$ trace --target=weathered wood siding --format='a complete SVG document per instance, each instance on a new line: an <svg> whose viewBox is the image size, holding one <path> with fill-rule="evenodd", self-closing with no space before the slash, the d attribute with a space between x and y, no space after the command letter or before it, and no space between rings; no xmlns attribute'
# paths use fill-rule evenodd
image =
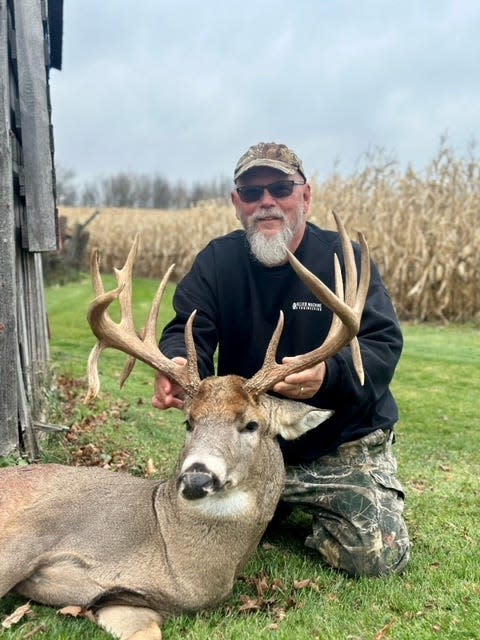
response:
<svg viewBox="0 0 480 640"><path fill-rule="evenodd" d="M0 454L8 452L18 445L18 432L17 389L16 378L17 366L16 362L17 346L16 310L17 306L15 264L15 226L12 177L12 160L10 140L10 109L11 93L10 86L11 78L10 61L8 54L11 33L10 22L10 15L7 9L5 0L0 0Z"/></svg>
<svg viewBox="0 0 480 640"><path fill-rule="evenodd" d="M40 420L49 361L47 319L44 297L41 252L55 250L57 246L56 222L48 77L49 60L47 6L45 0L0 0L0 456L23 450L33 457L36 453L35 422Z"/></svg>

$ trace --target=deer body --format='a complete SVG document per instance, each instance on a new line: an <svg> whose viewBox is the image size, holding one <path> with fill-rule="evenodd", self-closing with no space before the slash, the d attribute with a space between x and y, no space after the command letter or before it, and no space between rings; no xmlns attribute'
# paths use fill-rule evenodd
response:
<svg viewBox="0 0 480 640"><path fill-rule="evenodd" d="M242 512L222 518L209 517L199 513L196 507L178 496L174 479L162 484L102 470L51 465L32 467L40 483L7 525L9 540L0 553L2 572L11 567L11 573L1 580L2 586L35 601L59 607L74 604L87 608L100 601L149 606L165 615L197 610L217 604L230 593L235 575L254 549L268 521L261 521L265 515ZM24 485L23 476L27 476L31 468L24 468L13 476L5 470L0 471L0 490L10 491L12 482ZM272 495L274 502L278 495L277 486ZM228 539L228 549L222 548Z"/></svg>
<svg viewBox="0 0 480 640"><path fill-rule="evenodd" d="M215 606L231 593L235 576L251 556L273 514L283 488L284 476L282 456L275 436L281 430L285 436L300 435L332 414L293 402L266 397L246 402L241 378L227 376L203 380L198 396L186 408L187 419L194 427L183 449L173 476L167 482L156 482L98 468L71 467L52 464L0 470L0 597L11 590L40 603L59 607L73 604L98 610L98 619L102 625L102 610L111 614L105 626L120 637L130 638L116 627L118 611L131 610L130 618L139 611L152 613L151 619L158 622L169 616ZM204 409L215 399L217 410L214 416Z"/></svg>
<svg viewBox="0 0 480 640"><path fill-rule="evenodd" d="M362 382L363 371L357 334L369 283L369 251L362 236L361 276L358 283L352 247L341 221L336 217L345 258L346 287L336 259L336 295L289 254L291 265L308 288L335 313L330 331L321 346L288 362L276 363L275 356L283 325L282 313L266 353L263 367L249 380L233 375L200 379L192 330L195 311L185 326L186 366L169 359L158 348L155 332L159 306L171 268L161 283L141 335L135 329L131 305L133 265L138 245L138 236L122 269L115 271L119 288L105 293L99 270L97 253L93 253L92 276L96 297L89 308L88 321L98 341L89 358L89 398L95 397L99 387L98 360L103 348L114 347L130 356L121 381L126 380L137 358L168 377L183 390L187 435L173 478L161 484L99 469L71 468L58 465L40 465L27 468L0 469L0 597L13 590L35 601L55 606L72 605L94 608L98 623L121 640L160 640L162 620L168 616L215 606L230 594L236 574L251 556L275 510L284 485L284 466L277 436L292 440L323 423L333 412L266 395L281 379L326 360L351 342L354 366ZM118 298L123 318L116 324L108 314L108 306Z"/></svg>

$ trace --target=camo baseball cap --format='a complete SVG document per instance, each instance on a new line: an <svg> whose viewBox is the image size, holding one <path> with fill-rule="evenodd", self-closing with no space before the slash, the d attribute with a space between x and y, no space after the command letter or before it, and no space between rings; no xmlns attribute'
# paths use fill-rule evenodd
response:
<svg viewBox="0 0 480 640"><path fill-rule="evenodd" d="M306 180L302 162L294 152L285 145L272 142L268 143L261 142L250 147L239 159L234 172L234 181L249 170L255 167L269 167L280 171L288 175L292 175L298 171L302 176Z"/></svg>

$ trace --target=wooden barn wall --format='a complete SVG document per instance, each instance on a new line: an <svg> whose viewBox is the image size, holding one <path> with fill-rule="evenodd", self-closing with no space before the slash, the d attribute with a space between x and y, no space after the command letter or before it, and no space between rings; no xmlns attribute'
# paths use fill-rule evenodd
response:
<svg viewBox="0 0 480 640"><path fill-rule="evenodd" d="M17 355L18 347L16 319L17 298L15 260L15 218L12 177L13 173L10 139L11 123L11 100L15 100L10 87L13 82L10 51L12 44L12 16L6 0L0 0L0 455L5 455L19 446L17 384Z"/></svg>
<svg viewBox="0 0 480 640"><path fill-rule="evenodd" d="M0 456L23 450L32 458L37 454L35 430L42 417L44 391L48 376L48 335L43 283L41 252L53 250L57 247L52 154L48 76L48 35L45 0L0 0L0 87L1 91L0 120L0 368Z"/></svg>
<svg viewBox="0 0 480 640"><path fill-rule="evenodd" d="M56 227L54 212L50 112L50 106L48 84L48 37L46 3L39 0L18 0L14 1L18 78L18 85L25 188L26 215L22 223L22 246L30 252L52 251L57 248Z"/></svg>

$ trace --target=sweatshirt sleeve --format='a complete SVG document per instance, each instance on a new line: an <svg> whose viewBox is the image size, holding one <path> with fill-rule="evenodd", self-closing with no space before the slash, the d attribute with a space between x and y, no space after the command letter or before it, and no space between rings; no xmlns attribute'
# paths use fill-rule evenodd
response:
<svg viewBox="0 0 480 640"><path fill-rule="evenodd" d="M196 310L193 328L194 339L197 353L200 376L205 377L214 373L213 357L218 343L217 322L217 306L214 291L215 286L214 282L213 253L209 245L198 254L190 270L177 286L173 299L175 316L166 326L163 331L160 342L160 348L165 355L170 358L177 356L187 357L184 336L184 328L191 313Z"/></svg>

